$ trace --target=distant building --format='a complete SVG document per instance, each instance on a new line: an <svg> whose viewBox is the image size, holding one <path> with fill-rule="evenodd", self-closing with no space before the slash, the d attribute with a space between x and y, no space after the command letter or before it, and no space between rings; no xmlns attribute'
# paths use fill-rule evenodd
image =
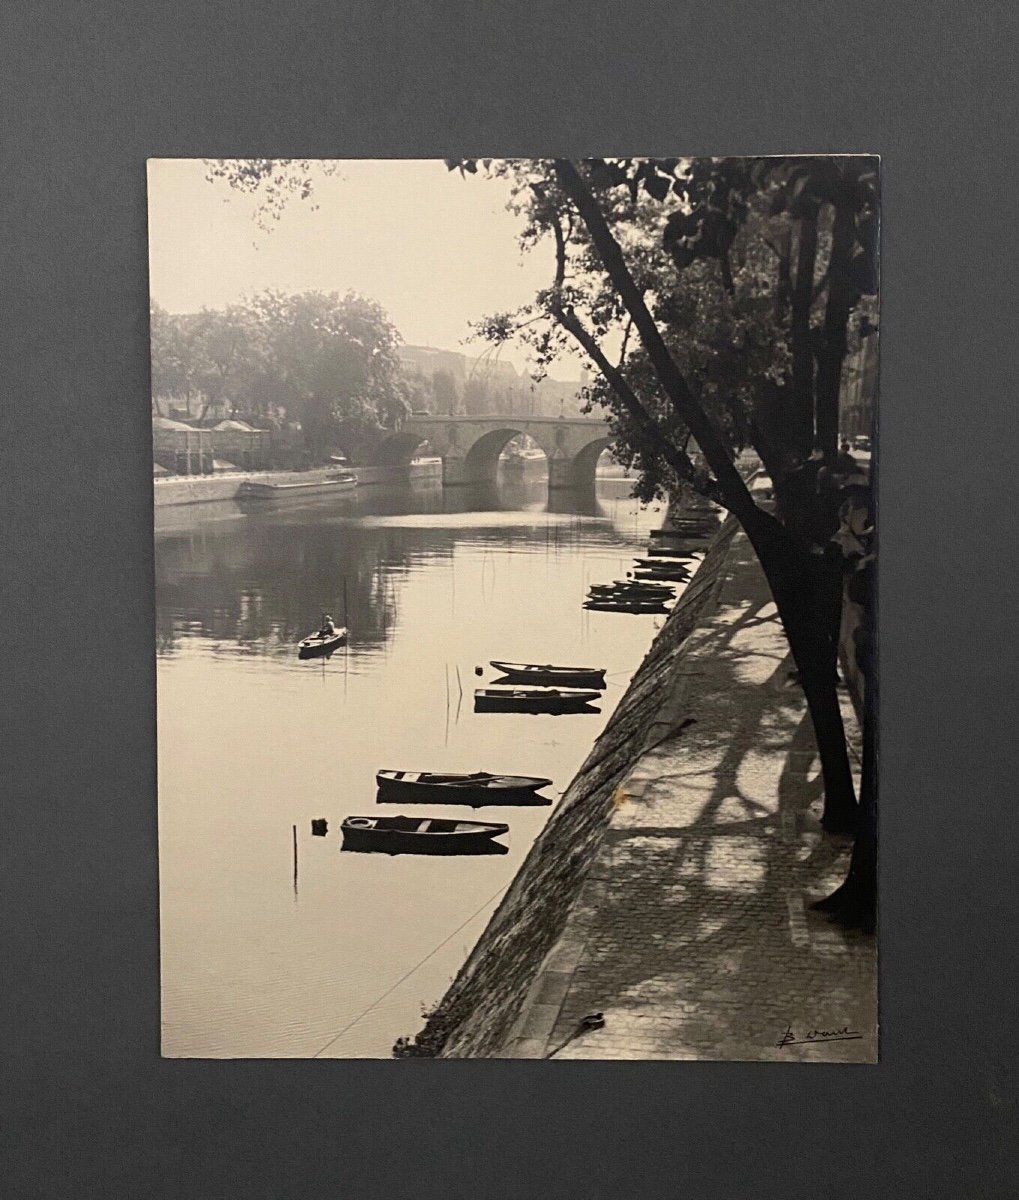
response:
<svg viewBox="0 0 1019 1200"><path fill-rule="evenodd" d="M493 354L471 357L458 352L429 347L401 345L398 352L405 371L409 375L431 380L438 371L451 375L458 393L458 404L466 405L469 412L501 413L510 416L576 416L580 414L581 402L579 394L585 380L564 381L548 377L536 383L526 371L519 371L512 363ZM441 400L436 411L445 411L449 400ZM475 394L480 384L483 393L480 399Z"/></svg>
<svg viewBox="0 0 1019 1200"><path fill-rule="evenodd" d="M234 419L225 419L211 428L213 450L217 459L225 459L246 470L268 469L270 462L272 435L269 431L256 429L242 421Z"/></svg>
<svg viewBox="0 0 1019 1200"><path fill-rule="evenodd" d="M405 369L430 377L437 371L448 371L457 382L462 385L467 376L466 357L460 353L429 347L401 345L398 350L398 356Z"/></svg>
<svg viewBox="0 0 1019 1200"><path fill-rule="evenodd" d="M156 464L175 474L211 474L214 469L214 460L212 430L198 429L166 417L153 417L153 457Z"/></svg>

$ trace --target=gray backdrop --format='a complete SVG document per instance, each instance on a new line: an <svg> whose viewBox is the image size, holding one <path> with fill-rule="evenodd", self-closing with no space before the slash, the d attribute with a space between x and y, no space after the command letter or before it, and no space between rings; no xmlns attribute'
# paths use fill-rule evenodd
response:
<svg viewBox="0 0 1019 1200"><path fill-rule="evenodd" d="M3 92L2 367L2 654L3 930L5 1196L277 1200L301 1197L642 1198L1004 1196L1013 1190L1016 1047L1011 1025L1016 800L1011 598L1016 571L1015 505L1005 488L1015 444L1012 263L1015 255L1013 165L1003 152L1016 117L1010 77L1016 30L1011 4L741 3L325 3L8 0L0 17ZM882 1064L874 1066L436 1062L160 1061L159 1044L150 440L148 393L145 162L146 156L441 156L453 154L747 153L826 150L881 152L884 160L882 431Z"/></svg>

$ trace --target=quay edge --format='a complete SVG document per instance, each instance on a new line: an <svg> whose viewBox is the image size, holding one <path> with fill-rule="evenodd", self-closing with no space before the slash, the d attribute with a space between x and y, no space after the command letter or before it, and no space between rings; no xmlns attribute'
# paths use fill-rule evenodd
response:
<svg viewBox="0 0 1019 1200"><path fill-rule="evenodd" d="M611 819L617 790L643 752L673 732L675 716L661 711L660 700L686 640L717 600L737 524L731 516L722 524L707 549L707 554L654 641L606 726L535 843L463 967L415 1037L400 1040L393 1049L395 1057L497 1057L547 953L557 941L582 890Z"/></svg>

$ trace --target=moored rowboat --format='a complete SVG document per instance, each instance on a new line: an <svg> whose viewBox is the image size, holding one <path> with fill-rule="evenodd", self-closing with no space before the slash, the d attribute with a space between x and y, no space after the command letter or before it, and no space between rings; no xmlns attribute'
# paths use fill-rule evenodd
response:
<svg viewBox="0 0 1019 1200"><path fill-rule="evenodd" d="M670 581L678 583L688 583L691 577L689 572L666 569L644 568L639 568L634 570L634 578L643 581Z"/></svg>
<svg viewBox="0 0 1019 1200"><path fill-rule="evenodd" d="M664 614L669 611L662 600L658 599L640 600L621 597L616 598L592 599L585 602L583 608L594 611L642 614Z"/></svg>
<svg viewBox="0 0 1019 1200"><path fill-rule="evenodd" d="M683 547L650 545L647 550L648 555L655 558L684 559L691 559L698 553L703 553L704 545L698 542L696 545Z"/></svg>
<svg viewBox="0 0 1019 1200"><path fill-rule="evenodd" d="M638 567L658 569L683 570L689 572L691 568L690 564L693 558L693 554L678 554L671 558L657 557L637 557L633 560Z"/></svg>
<svg viewBox="0 0 1019 1200"><path fill-rule="evenodd" d="M488 853L507 853L509 848L493 840L508 832L508 825L435 818L421 818L401 816L385 817L349 816L341 823L344 850L393 854L409 853L446 855Z"/></svg>
<svg viewBox="0 0 1019 1200"><path fill-rule="evenodd" d="M552 803L550 799L537 794L537 790L553 782L548 778L491 774L484 772L469 774L414 772L383 770L377 773L378 803L393 803L398 802L463 804L475 807L483 805L543 805Z"/></svg>
<svg viewBox="0 0 1019 1200"><path fill-rule="evenodd" d="M674 594L675 589L667 584L660 583L638 579L636 575L632 578L621 580L616 580L612 584L592 585L589 590L593 593L642 593L666 596Z"/></svg>
<svg viewBox="0 0 1019 1200"><path fill-rule="evenodd" d="M588 706L601 698L599 691L558 688L535 689L513 688L491 688L475 690L475 712L515 711L533 713L558 713L592 711Z"/></svg>
<svg viewBox="0 0 1019 1200"><path fill-rule="evenodd" d="M577 666L565 666L550 664L538 664L516 663L497 660L491 660L491 666L503 672L507 680L513 683L527 682L542 685L560 685L604 689L605 669Z"/></svg>

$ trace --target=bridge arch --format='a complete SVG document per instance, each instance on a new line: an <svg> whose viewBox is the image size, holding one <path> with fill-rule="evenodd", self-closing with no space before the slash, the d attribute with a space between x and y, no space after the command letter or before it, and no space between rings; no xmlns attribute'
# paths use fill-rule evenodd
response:
<svg viewBox="0 0 1019 1200"><path fill-rule="evenodd" d="M410 431L391 434L382 441L375 450L373 466L404 466L410 463L420 445L427 439L419 433Z"/></svg>
<svg viewBox="0 0 1019 1200"><path fill-rule="evenodd" d="M593 439L574 453L566 474L567 482L562 485L580 489L593 490L595 483L597 464L603 452L612 445L612 439L606 435Z"/></svg>
<svg viewBox="0 0 1019 1200"><path fill-rule="evenodd" d="M495 482L501 452L514 437L527 434L545 454L548 465L549 489L592 488L598 458L611 441L607 424L596 418L558 418L515 415L446 415L418 414L408 419L400 431L386 437L375 452L376 465L407 465L423 442L427 441L431 452L442 458L444 487Z"/></svg>
<svg viewBox="0 0 1019 1200"><path fill-rule="evenodd" d="M486 481L495 479L501 453L514 438L522 436L523 431L507 425L507 427L491 429L481 434L468 448L464 458L464 470L466 477ZM547 454L547 450L538 442L539 447Z"/></svg>

